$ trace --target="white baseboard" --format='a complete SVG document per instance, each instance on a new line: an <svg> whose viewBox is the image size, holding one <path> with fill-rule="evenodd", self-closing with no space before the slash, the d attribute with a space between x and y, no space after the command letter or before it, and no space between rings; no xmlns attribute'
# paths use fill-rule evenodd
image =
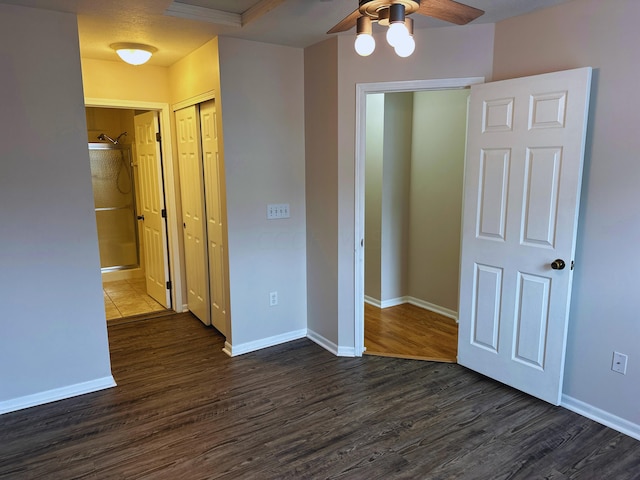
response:
<svg viewBox="0 0 640 480"><path fill-rule="evenodd" d="M339 346L337 355L341 357L354 357L356 356L354 347L349 347Z"/></svg>
<svg viewBox="0 0 640 480"><path fill-rule="evenodd" d="M561 406L615 430L638 440L640 440L640 425L631 422L591 405L567 395L562 394Z"/></svg>
<svg viewBox="0 0 640 480"><path fill-rule="evenodd" d="M380 300L374 298L366 295L364 297L364 302L371 305L376 307L381 308L381 304Z"/></svg>
<svg viewBox="0 0 640 480"><path fill-rule="evenodd" d="M414 297L409 296L405 296L383 301L365 295L364 298L365 303L383 309L407 303L417 306L442 315L455 320L458 321L458 313L450 309L436 305Z"/></svg>
<svg viewBox="0 0 640 480"><path fill-rule="evenodd" d="M409 300L411 297L404 296L382 301L369 296L364 295L364 302L383 309L407 303L410 303Z"/></svg>
<svg viewBox="0 0 640 480"><path fill-rule="evenodd" d="M333 342L329 340L325 337L311 330L307 330L307 337L309 339L323 348L337 356L346 357L355 357L355 348L351 347L338 346Z"/></svg>
<svg viewBox="0 0 640 480"><path fill-rule="evenodd" d="M327 339L323 336L311 330L307 330L307 336L310 340L337 356L338 354L338 345L331 341Z"/></svg>
<svg viewBox="0 0 640 480"><path fill-rule="evenodd" d="M381 301L381 307L382 309L391 307L404 304L409 302L409 298L411 297L404 296L402 297L397 297L392 299L386 300Z"/></svg>
<svg viewBox="0 0 640 480"><path fill-rule="evenodd" d="M233 345L225 341L225 346L223 350L226 354L232 357L248 353L287 342L307 337L307 329L303 329L294 331L258 340L237 345Z"/></svg>
<svg viewBox="0 0 640 480"><path fill-rule="evenodd" d="M7 413L52 402L85 394L117 386L112 376L108 376L102 378L50 390L17 398L11 400L0 402L0 414Z"/></svg>
<svg viewBox="0 0 640 480"><path fill-rule="evenodd" d="M414 297L408 297L408 303L428 310L442 315L455 320L458 321L458 312L454 311L450 309L433 304L419 299Z"/></svg>

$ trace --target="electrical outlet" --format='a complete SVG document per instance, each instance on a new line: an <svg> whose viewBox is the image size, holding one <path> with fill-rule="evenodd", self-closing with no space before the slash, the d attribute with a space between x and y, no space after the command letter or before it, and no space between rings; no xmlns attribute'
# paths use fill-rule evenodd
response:
<svg viewBox="0 0 640 480"><path fill-rule="evenodd" d="M614 351L613 355L612 366L612 370L623 375L626 374L627 365L628 357L626 354L619 353Z"/></svg>
<svg viewBox="0 0 640 480"><path fill-rule="evenodd" d="M275 292L270 292L269 297L269 304L270 306L274 306L278 304L278 295L277 291L273 291Z"/></svg>

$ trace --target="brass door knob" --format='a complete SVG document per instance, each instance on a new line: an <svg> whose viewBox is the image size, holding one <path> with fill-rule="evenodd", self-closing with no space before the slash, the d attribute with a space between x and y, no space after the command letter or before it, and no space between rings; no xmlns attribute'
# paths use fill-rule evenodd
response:
<svg viewBox="0 0 640 480"><path fill-rule="evenodd" d="M555 270L560 270L564 269L566 265L564 261L561 259L555 259L551 264L551 268Z"/></svg>

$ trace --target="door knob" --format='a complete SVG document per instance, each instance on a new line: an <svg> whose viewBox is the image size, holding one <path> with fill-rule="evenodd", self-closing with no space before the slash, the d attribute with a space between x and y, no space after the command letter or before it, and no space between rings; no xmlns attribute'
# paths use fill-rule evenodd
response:
<svg viewBox="0 0 640 480"><path fill-rule="evenodd" d="M566 265L564 261L561 259L555 259L551 264L551 268L555 270L560 270L564 269Z"/></svg>
<svg viewBox="0 0 640 480"><path fill-rule="evenodd" d="M138 215L137 218L139 220L143 220L144 222L144 215Z"/></svg>

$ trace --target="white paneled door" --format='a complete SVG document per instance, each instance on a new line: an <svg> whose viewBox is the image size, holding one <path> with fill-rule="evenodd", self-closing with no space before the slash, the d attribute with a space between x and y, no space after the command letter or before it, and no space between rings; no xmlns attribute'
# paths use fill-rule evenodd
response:
<svg viewBox="0 0 640 480"><path fill-rule="evenodd" d="M226 281L225 266L226 250L224 230L224 221L222 173L218 148L218 131L216 123L216 108L214 99L199 105L201 130L202 150L202 157L204 172L206 216L209 268L210 300L212 324L218 330L226 336L226 317L227 313L226 300Z"/></svg>
<svg viewBox="0 0 640 480"><path fill-rule="evenodd" d="M559 404L561 399L566 342L591 76L591 68L573 70L471 86L464 194L459 319L459 337L458 360L460 364L554 404Z"/></svg>
<svg viewBox="0 0 640 480"><path fill-rule="evenodd" d="M206 229L204 206L203 167L201 158L200 122L196 105L175 111L177 134L177 141L182 207L183 231L188 309L206 325L211 325L211 318L209 304L209 288L207 267L208 263L207 254Z"/></svg>
<svg viewBox="0 0 640 480"><path fill-rule="evenodd" d="M170 291L167 287L169 272L167 249L166 223L163 215L164 207L164 200L160 145L158 140L159 124L157 112L151 111L134 116L137 171L139 179L138 212L142 227L142 237L144 256L144 265L147 293L166 308L170 306Z"/></svg>

